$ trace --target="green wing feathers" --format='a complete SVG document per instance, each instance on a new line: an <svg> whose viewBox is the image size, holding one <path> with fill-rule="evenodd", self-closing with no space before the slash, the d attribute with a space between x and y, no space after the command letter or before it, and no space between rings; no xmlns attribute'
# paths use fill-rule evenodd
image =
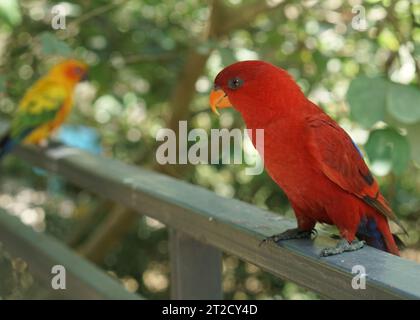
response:
<svg viewBox="0 0 420 320"><path fill-rule="evenodd" d="M68 94L65 88L53 82L47 81L43 81L38 83L29 91L25 95L20 104L16 114L12 122L10 135L12 139L15 138L22 138L31 131L42 125L54 120L56 116L68 97Z"/></svg>

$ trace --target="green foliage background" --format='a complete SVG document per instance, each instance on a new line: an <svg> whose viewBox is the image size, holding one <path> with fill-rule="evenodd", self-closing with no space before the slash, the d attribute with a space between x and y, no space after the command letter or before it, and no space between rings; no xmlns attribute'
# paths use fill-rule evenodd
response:
<svg viewBox="0 0 420 320"><path fill-rule="evenodd" d="M131 164L147 167L208 188L225 197L234 197L293 218L285 196L266 174L252 177L244 175L244 167L235 165L159 166L155 163L156 131L164 127L177 128L178 120L188 120L191 127L212 128L223 127L227 128L244 127L240 117L233 110L225 111L219 119L209 112L207 99L213 78L223 67L238 60L259 58L288 69L311 99L319 104L347 130L361 147L386 196L409 231L403 256L420 261L420 141L420 2L416 0L319 1L185 0L54 1L48 0L10 0L0 2L0 112L2 118L10 118L25 90L54 63L63 57L77 57L91 64L90 83L81 86L75 108L68 123L72 125L92 127L97 131L103 154ZM105 269L118 276L126 287L149 298L166 298L169 293L169 271L166 229L156 221L143 217L139 219L133 213L69 184L57 177L35 171L15 157L9 155L1 164L0 207L20 216L23 222L56 236ZM258 268L227 255L224 260L224 289L226 298L315 298L314 294L264 273ZM355 15L351 10L362 4L367 20L367 29L361 32L351 26ZM51 24L57 4L67 13L66 30L53 30ZM106 230L106 239L97 235Z"/></svg>

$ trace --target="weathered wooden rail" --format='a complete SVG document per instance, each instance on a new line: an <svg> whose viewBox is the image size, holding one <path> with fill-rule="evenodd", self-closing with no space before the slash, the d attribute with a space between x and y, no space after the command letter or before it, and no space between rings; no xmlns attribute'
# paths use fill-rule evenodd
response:
<svg viewBox="0 0 420 320"><path fill-rule="evenodd" d="M420 299L420 264L399 258L366 246L360 251L320 259L319 252L321 248L336 243L330 237L320 234L315 241L305 240L294 240L285 242L280 245L270 244L259 247L260 240L267 236L294 226L295 223L277 215L236 200L223 198L207 190L163 175L127 165L115 160L93 155L80 150L58 145L42 150L32 147L17 148L15 154L32 164L62 176L76 185L96 193L100 196L111 199L133 209L140 214L150 216L164 223L170 230L170 245L172 294L173 298L211 299L222 298L221 281L221 252L226 252L252 263L281 278L289 280L317 292L327 298L340 299ZM351 272L354 265L362 265L366 271L366 289L352 289L352 280L355 275Z"/></svg>
<svg viewBox="0 0 420 320"><path fill-rule="evenodd" d="M56 240L44 234L35 232L23 224L16 218L0 210L0 242L7 251L12 254L14 258L21 258L27 263L29 273L35 277L42 293L41 297L52 299L135 299L139 299L140 296L130 293L122 287L122 285L89 262L78 256L63 244ZM65 278L65 289L52 289L51 282L56 273L52 274L52 268L57 265L64 266L66 271ZM2 281L5 279L0 279L0 288Z"/></svg>

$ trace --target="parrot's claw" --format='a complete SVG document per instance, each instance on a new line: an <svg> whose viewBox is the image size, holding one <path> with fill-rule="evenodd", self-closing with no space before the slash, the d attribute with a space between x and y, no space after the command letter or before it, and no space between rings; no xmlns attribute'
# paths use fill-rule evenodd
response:
<svg viewBox="0 0 420 320"><path fill-rule="evenodd" d="M260 242L259 246L266 243L271 242L277 243L284 240L299 239L311 239L313 235L314 237L317 235L317 231L315 229L304 231L297 228L293 229L290 229L280 234L278 234L268 237L264 239Z"/></svg>
<svg viewBox="0 0 420 320"><path fill-rule="evenodd" d="M336 246L336 247L329 248L325 248L321 250L320 256L323 257L340 254L344 252L355 251L360 249L363 248L366 242L365 241L353 240L350 244L347 240L343 239L341 240L340 240Z"/></svg>

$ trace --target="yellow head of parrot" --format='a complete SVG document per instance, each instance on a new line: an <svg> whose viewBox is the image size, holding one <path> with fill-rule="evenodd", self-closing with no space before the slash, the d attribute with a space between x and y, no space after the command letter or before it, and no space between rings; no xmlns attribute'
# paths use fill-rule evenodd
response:
<svg viewBox="0 0 420 320"><path fill-rule="evenodd" d="M219 113L216 108L225 108L232 107L232 105L227 95L222 89L218 88L214 88L211 92L210 95L209 100L211 108L212 111L218 115L219 115Z"/></svg>

